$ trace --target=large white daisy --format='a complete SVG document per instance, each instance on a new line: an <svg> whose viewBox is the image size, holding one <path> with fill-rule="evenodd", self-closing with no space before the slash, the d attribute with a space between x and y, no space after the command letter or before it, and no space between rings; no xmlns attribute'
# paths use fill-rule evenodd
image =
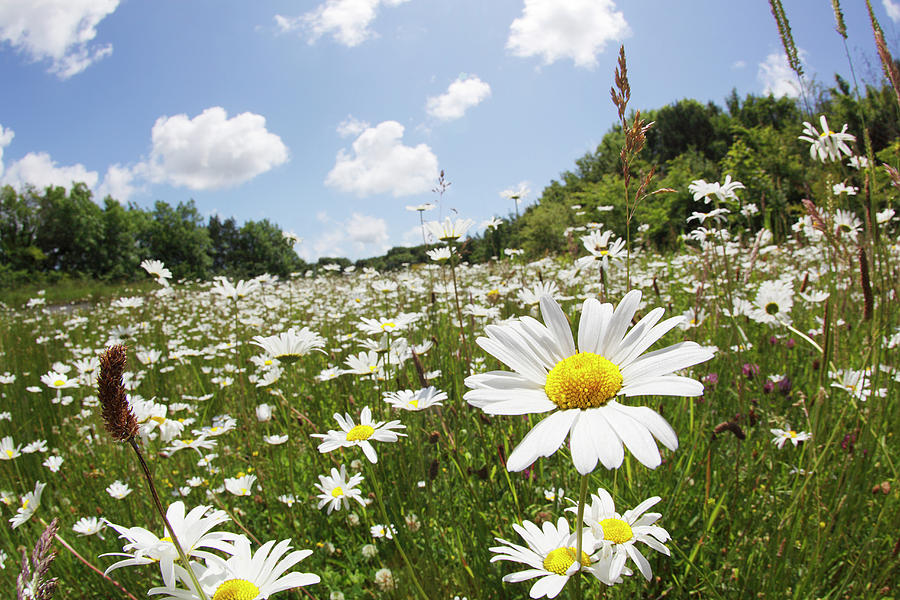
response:
<svg viewBox="0 0 900 600"><path fill-rule="evenodd" d="M534 413L551 413L531 430L509 456L506 467L511 471L523 470L540 457L547 457L556 452L568 436L574 465L581 474L591 473L599 460L609 470L622 465L625 447L644 465L654 469L662 462L654 437L671 450L678 448L677 436L665 419L648 407L621 404L615 398L645 395L698 396L704 391L701 382L673 373L713 358L713 352L688 340L645 354L648 348L682 321L683 317L674 317L659 323L664 311L660 308L653 309L625 334L640 303L641 293L635 290L627 293L617 307L591 299L585 300L578 329L578 350L568 320L559 305L550 297L540 299L544 324L526 316L511 324L486 326L487 337L478 338L477 345L515 371L495 371L469 376L465 382L470 389L463 398L489 414L519 415Z"/></svg>

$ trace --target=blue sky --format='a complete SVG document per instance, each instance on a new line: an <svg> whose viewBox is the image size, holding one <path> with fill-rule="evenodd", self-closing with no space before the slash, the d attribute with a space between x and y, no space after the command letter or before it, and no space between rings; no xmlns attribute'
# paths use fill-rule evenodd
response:
<svg viewBox="0 0 900 600"><path fill-rule="evenodd" d="M391 246L419 241L418 214L404 207L438 200L431 191L441 168L452 183L439 208L426 214L426 219L457 214L479 222L514 210L502 191L528 188L524 203L535 201L541 189L597 144L616 118L609 96L618 46L626 45L633 108L655 108L685 97L722 104L730 91L797 95L797 81L787 69L775 25L766 0L317 0L299 1L199 0L0 0L0 184L69 185L73 179L88 182L99 201L105 193L149 208L157 199L173 203L193 198L201 212L244 220L267 218L304 238L295 250L306 259L338 255L354 258L379 254ZM829 0L783 0L810 79L829 86L836 72L849 78L848 63ZM859 77L871 81L881 76L863 1L844 1L849 50ZM896 51L900 1L872 0L892 51Z"/></svg>

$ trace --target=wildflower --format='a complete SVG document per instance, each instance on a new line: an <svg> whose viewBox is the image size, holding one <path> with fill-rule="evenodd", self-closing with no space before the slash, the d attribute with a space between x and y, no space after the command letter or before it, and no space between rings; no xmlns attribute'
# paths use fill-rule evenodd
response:
<svg viewBox="0 0 900 600"><path fill-rule="evenodd" d="M662 544L670 539L668 532L654 523L662 516L658 513L645 513L645 511L660 501L660 497L656 496L643 501L634 509L625 511L624 515L617 514L611 495L604 488L599 488L596 494L592 494L590 504L586 505L583 518L585 525L589 526L595 540L612 553L611 561L595 564L590 570L598 579L610 585L623 574L626 561L630 557L646 580L650 582L652 574L649 562L635 546L636 541L668 556L671 552ZM569 507L568 511L577 512L577 507ZM601 571L601 567L609 570Z"/></svg>
<svg viewBox="0 0 900 600"><path fill-rule="evenodd" d="M41 382L51 389L58 389L73 388L78 386L77 380L68 378L68 376L64 373L52 370L41 376Z"/></svg>
<svg viewBox="0 0 900 600"><path fill-rule="evenodd" d="M576 559L577 533L570 533L568 523L564 517L560 517L555 525L550 521L545 521L540 528L530 521L524 521L522 525L514 524L513 528L526 542L527 548L500 538L494 538L502 545L488 548L497 555L491 557L491 562L505 560L522 563L531 567L524 571L508 574L503 577L503 582L519 582L535 578L539 578L530 589L530 598L555 598L561 591L571 576L583 568L589 568L592 562L591 555L594 549L594 541L589 529L585 529L582 533L581 556Z"/></svg>
<svg viewBox="0 0 900 600"><path fill-rule="evenodd" d="M72 527L73 531L77 533L81 536L96 535L102 539L104 539L102 533L106 526L104 521L96 517L83 517L76 522Z"/></svg>
<svg viewBox="0 0 900 600"><path fill-rule="evenodd" d="M313 484L322 493L318 495L319 501L317 508L321 509L327 505L327 514L342 507L348 510L350 498L365 506L361 491L355 487L364 480L363 475L355 474L348 479L345 465L341 465L340 471L332 467L330 476L319 476L320 484Z"/></svg>
<svg viewBox="0 0 900 600"><path fill-rule="evenodd" d="M118 480L116 480L108 486L107 485L106 491L113 499L123 499L130 494L132 490L129 485Z"/></svg>
<svg viewBox="0 0 900 600"><path fill-rule="evenodd" d="M554 297L559 295L559 287L557 283L553 281L548 280L535 282L531 288L521 288L517 293L517 298L523 305L528 306L540 303L541 297L545 296Z"/></svg>
<svg viewBox="0 0 900 600"><path fill-rule="evenodd" d="M286 434L279 435L269 435L263 436L263 440L268 444L273 445L280 445L285 443L290 437Z"/></svg>
<svg viewBox="0 0 900 600"><path fill-rule="evenodd" d="M895 210L892 208L887 208L883 210L876 213L876 220L877 224L881 225L890 222L893 218L895 214Z"/></svg>
<svg viewBox="0 0 900 600"><path fill-rule="evenodd" d="M151 275L156 276L158 281L161 285L168 286L168 279L172 279L172 274L170 270L164 267L164 263L158 260L148 260L141 261L140 267L144 269Z"/></svg>
<svg viewBox="0 0 900 600"><path fill-rule="evenodd" d="M43 453L48 451L47 442L46 440L36 440L31 442L22 448L22 453L26 453L29 454L39 452Z"/></svg>
<svg viewBox="0 0 900 600"><path fill-rule="evenodd" d="M0 460L11 460L21 456L21 444L17 446L14 446L14 442L12 436L7 436L0 440Z"/></svg>
<svg viewBox="0 0 900 600"><path fill-rule="evenodd" d="M609 260L622 260L625 256L625 239L619 238L611 242L609 241L612 234L612 230L607 230L603 232L597 231L592 231L589 235L581 237L583 245L590 255L579 259L576 262L579 268L585 268L598 261L604 269L609 269Z"/></svg>
<svg viewBox="0 0 900 600"><path fill-rule="evenodd" d="M208 506L197 506L185 515L185 504L179 500L168 506L166 516L186 555L203 558L216 557L199 548L210 548L231 554L232 543L241 537L236 534L227 532L216 532L212 531L217 525L231 520L223 510L213 510ZM104 574L125 566L150 564L158 562L165 587L174 587L176 578L175 561L179 558L176 548L168 534L161 538L141 527L124 527L108 522L109 526L116 530L128 542L123 548L124 552L104 554L100 556L119 556L128 557L107 567Z"/></svg>
<svg viewBox="0 0 900 600"><path fill-rule="evenodd" d="M825 115L820 116L821 133L812 125L808 122L804 122L804 134L797 138L810 142L810 158L817 158L823 163L829 160L836 161L841 160L842 154L848 156L854 155L846 142L852 142L856 140L855 136L846 133L847 124L845 124L840 132L830 131Z"/></svg>
<svg viewBox="0 0 900 600"><path fill-rule="evenodd" d="M773 281L765 281L761 283L753 303L753 307L747 316L758 322L773 325L779 325L784 322L790 322L790 312L793 305L793 283L777 280Z"/></svg>
<svg viewBox="0 0 900 600"><path fill-rule="evenodd" d="M395 408L411 411L420 411L432 406L438 406L442 405L442 400L446 400L447 396L446 392L438 391L433 385L416 391L408 390L403 390L396 392L384 392L384 400Z"/></svg>
<svg viewBox="0 0 900 600"><path fill-rule="evenodd" d="M578 333L579 349L577 353L568 320L559 305L548 296L541 299L541 309L545 325L527 316L511 324L486 326L487 336L476 340L480 347L512 368L516 372L496 371L470 376L464 381L470 389L464 396L468 402L490 414L512 415L552 412L536 425L508 457L507 468L511 471L522 471L540 457L553 455L568 435L573 462L580 474L591 473L598 460L607 468L617 468L623 463L625 446L642 463L652 469L662 462L654 437L673 451L678 446L677 436L665 419L648 407L621 404L614 399L618 396L656 395L697 396L704 392L701 382L673 373L712 358L713 352L693 342L683 342L643 355L648 348L682 321L681 315L657 324L663 313L662 307L652 310L625 335L640 302L641 293L635 290L628 293L614 310L612 305L589 299L584 302Z"/></svg>
<svg viewBox="0 0 900 600"><path fill-rule="evenodd" d="M373 544L365 544L361 549L361 553L364 558L370 559L377 555L378 552L377 547Z"/></svg>
<svg viewBox="0 0 900 600"><path fill-rule="evenodd" d="M214 449L217 444L216 439L209 439L207 435L200 435L195 438L177 439L173 440L170 445L163 450L167 455L171 455L180 450L192 448L200 454L200 448L208 450Z"/></svg>
<svg viewBox="0 0 900 600"><path fill-rule="evenodd" d="M46 458L42 463L43 466L47 467L50 471L55 473L58 472L64 460L62 457L55 455Z"/></svg>
<svg viewBox="0 0 900 600"><path fill-rule="evenodd" d="M848 195L857 195L859 187L848 186L842 182L833 185L832 187L834 195L839 195L843 193Z"/></svg>
<svg viewBox="0 0 900 600"><path fill-rule="evenodd" d="M21 502L16 514L8 520L14 530L29 520L40 505L42 493L46 485L40 481L36 481L34 492L28 492L22 497Z"/></svg>
<svg viewBox="0 0 900 600"><path fill-rule="evenodd" d="M786 442L789 441L796 447L800 442L805 441L811 438L811 434L806 432L797 432L789 427L785 430L774 428L769 431L775 436L772 441L780 450Z"/></svg>
<svg viewBox="0 0 900 600"><path fill-rule="evenodd" d="M445 242L454 241L465 235L466 231L475 223L470 219L460 219L452 220L447 216L443 222L435 221L424 222L424 226L427 232L436 239Z"/></svg>
<svg viewBox="0 0 900 600"><path fill-rule="evenodd" d="M406 205L406 210L413 212L422 212L429 211L435 208L435 204L431 203L425 203L418 205Z"/></svg>
<svg viewBox="0 0 900 600"><path fill-rule="evenodd" d="M256 479L256 475L248 475L240 474L235 478L225 478L224 483L226 490L231 493L238 496L247 496L251 495L251 491Z"/></svg>
<svg viewBox="0 0 900 600"><path fill-rule="evenodd" d="M421 522L418 516L413 513L411 513L404 516L404 520L407 527L411 532L417 532L421 527Z"/></svg>
<svg viewBox="0 0 900 600"><path fill-rule="evenodd" d="M688 190L692 194L695 201L702 199L708 204L710 201L710 196L716 196L720 201L724 202L730 200L737 201L739 200L734 190L746 188L741 182L736 181L732 181L730 175L726 175L724 183L708 183L704 180L695 180L689 185Z"/></svg>
<svg viewBox="0 0 900 600"><path fill-rule="evenodd" d="M847 166L854 168L858 170L868 168L868 158L864 156L851 155L849 159Z"/></svg>
<svg viewBox="0 0 900 600"><path fill-rule="evenodd" d="M831 387L842 389L846 391L854 398L861 401L866 401L873 393L871 382L871 371L868 369L861 370L843 369L836 372L829 373L833 380ZM881 389L875 391L875 396L882 397L886 394L885 390Z"/></svg>
<svg viewBox="0 0 900 600"><path fill-rule="evenodd" d="M382 319L374 319L363 317L361 319L362 323L357 324L358 329L364 333L372 335L377 335L383 333L388 333L402 329L415 322L420 317L416 314L406 313L402 313L394 317Z"/></svg>
<svg viewBox="0 0 900 600"><path fill-rule="evenodd" d="M393 539L393 535L396 531L394 524L386 525L377 524L370 527L370 533L373 538L385 538L389 540Z"/></svg>
<svg viewBox="0 0 900 600"><path fill-rule="evenodd" d="M272 407L266 403L262 403L256 407L256 415L259 422L265 422L269 421L272 417Z"/></svg>
<svg viewBox="0 0 900 600"><path fill-rule="evenodd" d="M375 351L361 352L355 356L348 356L345 363L349 368L343 371L345 373L350 373L362 375L374 374L377 378L381 374L380 355Z"/></svg>
<svg viewBox="0 0 900 600"><path fill-rule="evenodd" d="M451 259L451 251L449 247L444 246L426 251L426 254L433 260L438 262Z"/></svg>
<svg viewBox="0 0 900 600"><path fill-rule="evenodd" d="M388 422L373 422L371 418L371 411L369 407L363 407L360 417L360 422L357 426L348 412L343 416L338 413L333 415L342 430L329 430L327 434L311 434L311 437L318 437L324 440L318 447L319 451L324 454L340 447L346 447L357 446L361 447L367 459L372 463L377 463L377 455L370 440L389 442L397 442L400 436L405 436L407 434L393 431L398 428L405 428L398 419Z"/></svg>
<svg viewBox="0 0 900 600"><path fill-rule="evenodd" d="M259 283L255 280L245 281L240 279L237 284L232 284L226 277L218 276L210 291L215 293L226 299L236 300L242 298L259 288Z"/></svg>
<svg viewBox="0 0 900 600"><path fill-rule="evenodd" d="M320 582L320 576L310 573L293 572L283 574L311 554L312 550L296 550L289 553L291 540L283 540L277 543L273 540L265 543L254 553L251 549L250 541L245 536L236 536L233 546L228 550L229 558L224 560L214 555L207 555L207 566L198 565L194 566L199 581L207 598L218 600L236 600L265 598L282 591ZM180 589L169 583L162 587L151 588L148 594L168 594L165 600L193 600L199 597L185 570L180 568L176 577L186 589Z"/></svg>
<svg viewBox="0 0 900 600"><path fill-rule="evenodd" d="M390 569L386 568L382 568L376 572L374 581L381 591L392 591L396 589L396 583Z"/></svg>
<svg viewBox="0 0 900 600"><path fill-rule="evenodd" d="M862 227L862 223L858 217L850 211L840 209L836 211L833 222L834 230L834 234L848 237L855 242Z"/></svg>
<svg viewBox="0 0 900 600"><path fill-rule="evenodd" d="M305 327L297 332L292 328L285 332L278 335L265 337L261 336L256 336L252 339L251 343L260 347L273 357L284 363L292 364L314 349L319 350L324 347L326 341L319 335Z"/></svg>
<svg viewBox="0 0 900 600"><path fill-rule="evenodd" d="M277 498L278 500L286 505L290 508L296 502L296 498L291 494L287 494L285 495L279 495Z"/></svg>

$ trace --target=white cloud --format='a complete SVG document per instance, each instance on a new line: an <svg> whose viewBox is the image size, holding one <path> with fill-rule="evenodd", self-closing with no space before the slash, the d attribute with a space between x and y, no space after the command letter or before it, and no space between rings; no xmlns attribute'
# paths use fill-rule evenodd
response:
<svg viewBox="0 0 900 600"><path fill-rule="evenodd" d="M738 60L733 63L732 62L731 68L736 70L738 69L742 69L746 67L746 62L743 60Z"/></svg>
<svg viewBox="0 0 900 600"><path fill-rule="evenodd" d="M622 12L616 11L613 0L526 0L522 16L514 20L510 27L510 33L506 46L514 55L522 57L541 56L546 65L563 58L571 58L577 67L593 68L596 64L596 55L603 51L607 42L621 40L630 34L630 30Z"/></svg>
<svg viewBox="0 0 900 600"><path fill-rule="evenodd" d="M0 182L20 189L29 185L41 190L49 186L58 186L70 188L73 182L81 182L92 188L96 185L98 178L97 172L87 170L83 165L79 164L68 166L58 166L46 152L29 152L25 156L9 165L6 169Z"/></svg>
<svg viewBox="0 0 900 600"><path fill-rule="evenodd" d="M196 190L212 189L233 186L249 180L287 161L289 152L279 136L267 131L264 116L247 112L229 118L222 107L210 107L191 120L184 114L158 118L152 129L152 148L150 160L144 167L150 180L156 182L166 182Z"/></svg>
<svg viewBox="0 0 900 600"><path fill-rule="evenodd" d="M900 21L900 3L895 2L891 0L883 0L883 5L886 12L889 18L896 23Z"/></svg>
<svg viewBox="0 0 900 600"><path fill-rule="evenodd" d="M287 32L299 30L306 33L309 38L309 43L313 43L324 35L329 34L337 41L349 47L354 47L376 35L369 27L375 16L380 5L395 6L405 3L409 0L327 0L313 10L296 17L275 16L275 22L281 32Z"/></svg>
<svg viewBox="0 0 900 600"><path fill-rule="evenodd" d="M366 129L369 127L369 123L357 119L351 115L347 115L349 116L338 124L337 131L340 137L356 137Z"/></svg>
<svg viewBox="0 0 900 600"><path fill-rule="evenodd" d="M345 192L351 192L363 197L375 194L392 193L395 197L420 193L430 190L439 172L437 158L428 145L407 146L402 143L404 127L396 121L385 121L362 132L352 144L352 153L343 148L338 152L335 165L325 178L325 184Z"/></svg>
<svg viewBox="0 0 900 600"><path fill-rule="evenodd" d="M0 176L2 176L4 171L3 160L3 152L6 146L10 144L15 134L12 129L6 129L0 124Z"/></svg>
<svg viewBox="0 0 900 600"><path fill-rule="evenodd" d="M134 169L115 164L108 167L107 172L101 184L97 189L96 198L99 200L104 198L108 195L122 203L127 202L136 189L133 183L135 176Z"/></svg>
<svg viewBox="0 0 900 600"><path fill-rule="evenodd" d="M759 64L757 78L763 85L763 94L772 94L777 97L787 96L793 98L800 96L800 88L796 73L790 67L786 55L782 52L773 52L766 57L765 61ZM805 53L800 49L799 53L802 62Z"/></svg>
<svg viewBox="0 0 900 600"><path fill-rule="evenodd" d="M323 256L345 256L349 258L356 258L381 254L387 251L390 247L387 222L383 218L353 212L349 219L338 222L325 217L319 220L333 225L309 245L300 249L301 256L307 260L314 260Z"/></svg>
<svg viewBox="0 0 900 600"><path fill-rule="evenodd" d="M442 95L428 98L426 104L428 114L438 119L446 121L461 118L468 109L477 105L491 95L491 89L489 85L481 80L476 76L461 77L449 85L448 90Z"/></svg>
<svg viewBox="0 0 900 600"><path fill-rule="evenodd" d="M91 44L97 34L96 26L106 17L117 9L120 0L23 0L0 2L0 42L7 42L16 49L25 53L33 61L48 60L51 64L49 71L64 79L71 77L112 52L112 46L108 44L103 45Z"/></svg>

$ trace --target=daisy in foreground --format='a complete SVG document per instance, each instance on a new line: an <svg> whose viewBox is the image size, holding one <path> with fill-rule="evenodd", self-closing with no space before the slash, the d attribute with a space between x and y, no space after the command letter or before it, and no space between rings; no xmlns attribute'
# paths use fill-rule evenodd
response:
<svg viewBox="0 0 900 600"><path fill-rule="evenodd" d="M236 540L230 557L226 560L215 556L208 558L206 567L197 564L193 565L206 598L217 600L263 600L278 592L320 582L320 576L310 573L293 572L283 575L286 571L311 554L311 550L296 550L284 556L290 549L291 540L268 541L253 554L249 540L242 536ZM177 565L179 581L187 590L171 586L151 588L149 594L165 594L164 600L197 600L201 598L185 570Z"/></svg>
<svg viewBox="0 0 900 600"><path fill-rule="evenodd" d="M573 462L579 473L585 475L593 471L598 460L609 470L622 465L625 447L644 465L654 469L662 462L654 437L671 450L677 449L678 439L672 427L650 407L621 404L615 398L645 395L695 396L703 394L701 382L673 373L713 358L713 352L689 340L645 354L647 349L684 319L681 315L658 323L665 311L656 307L625 334L640 303L641 291L633 290L624 297L617 307L591 299L585 300L578 329L578 351L566 315L552 298L543 296L540 303L544 324L528 316L510 324L486 326L487 337L478 338L477 345L515 371L495 371L470 376L464 381L470 389L463 397L472 405L490 414L517 415L551 412L549 416L536 424L509 456L506 467L511 471L522 471L541 457L547 457L556 452L568 436Z"/></svg>
<svg viewBox="0 0 900 600"><path fill-rule="evenodd" d="M369 440L389 442L397 442L400 436L406 436L406 434L392 430L406 427L397 420L386 422L372 422L371 411L369 407L364 407L360 416L360 422L357 426L348 412L342 416L338 412L333 415L342 430L329 430L327 434L311 434L311 437L323 438L323 442L318 446L318 450L323 454L342 447L360 446L370 463L377 463L377 453Z"/></svg>
<svg viewBox="0 0 900 600"><path fill-rule="evenodd" d="M581 560L576 562L577 546L577 534L569 532L569 526L565 517L560 517L555 525L548 520L540 527L529 521L524 521L522 525L514 524L513 529L525 540L527 547L515 544L500 538L494 538L503 545L489 548L496 555L491 558L491 562L505 560L522 563L532 567L526 570L506 575L501 579L505 582L518 582L539 578L530 589L530 598L557 597L571 576L577 573L582 566L593 573L597 561L590 556L594 550L595 542L589 530L585 529L582 534L582 546ZM605 564L598 572L609 571L609 565ZM631 571L624 570L626 575Z"/></svg>
<svg viewBox="0 0 900 600"><path fill-rule="evenodd" d="M592 494L591 503L587 505L583 516L584 524L589 526L594 539L610 553L610 560L590 566L592 573L600 580L606 582L614 582L622 575L631 573L625 566L626 560L630 557L646 580L650 582L652 574L649 562L635 546L635 542L641 542L653 549L668 556L670 551L662 544L670 539L668 532L654 523L661 517L661 513L646 513L645 511L660 501L661 497L655 496L642 502L632 510L625 511L624 515L617 514L611 495L604 488L599 488L596 494ZM569 507L568 511L577 513L577 507ZM601 568L609 570L601 572Z"/></svg>

